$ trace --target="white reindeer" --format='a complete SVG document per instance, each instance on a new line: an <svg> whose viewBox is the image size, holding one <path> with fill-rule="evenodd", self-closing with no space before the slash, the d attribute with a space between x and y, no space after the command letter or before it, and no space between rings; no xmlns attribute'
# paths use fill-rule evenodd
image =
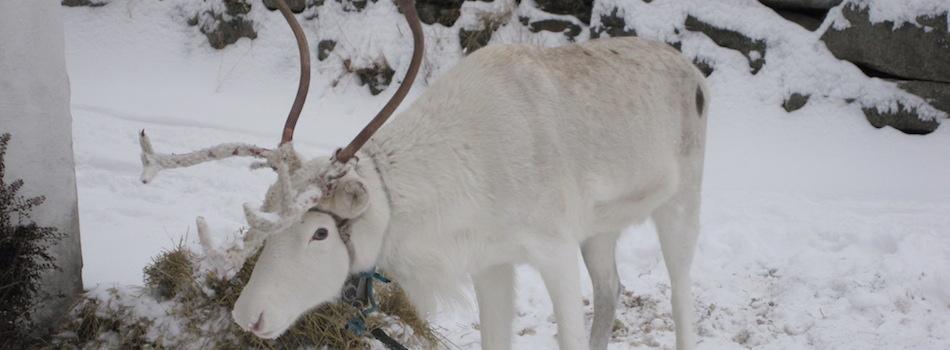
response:
<svg viewBox="0 0 950 350"><path fill-rule="evenodd" d="M267 240L253 273L233 309L234 320L246 330L266 339L280 336L303 312L336 298L347 276L378 267L401 285L419 310L428 311L441 299L457 295L468 275L474 281L484 349L505 349L511 347L515 264L528 264L538 270L552 299L561 349L606 348L610 338L620 285L615 262L616 239L623 229L653 218L670 275L677 349L691 349L695 345L689 272L697 237L704 152L706 95L703 76L691 63L665 44L631 38L606 39L554 48L511 45L486 47L468 56L432 84L411 106L380 128L406 94L418 71L423 49L422 33L412 0L397 0L412 29L415 47L409 72L391 101L348 147L332 155L305 161L292 149L293 128L303 104L309 80L309 49L300 28L282 0L277 2L297 37L302 63L300 88L277 150L242 144L225 144L183 155L156 154L142 131L143 182L148 182L158 171L233 156L250 156L265 159L255 167L271 167L279 174L260 209L244 205L250 227L242 246L222 252L213 249L202 218L198 220L202 243L222 269L234 271ZM576 252L579 246L593 284L595 313L590 338L586 340Z"/></svg>

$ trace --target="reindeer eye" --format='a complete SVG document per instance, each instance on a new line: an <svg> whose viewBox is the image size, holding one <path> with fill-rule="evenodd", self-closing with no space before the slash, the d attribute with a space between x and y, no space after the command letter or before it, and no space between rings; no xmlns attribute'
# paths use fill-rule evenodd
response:
<svg viewBox="0 0 950 350"><path fill-rule="evenodd" d="M320 227L316 230L313 235L311 239L311 241L316 240L323 240L327 238L328 236L328 230L325 228Z"/></svg>

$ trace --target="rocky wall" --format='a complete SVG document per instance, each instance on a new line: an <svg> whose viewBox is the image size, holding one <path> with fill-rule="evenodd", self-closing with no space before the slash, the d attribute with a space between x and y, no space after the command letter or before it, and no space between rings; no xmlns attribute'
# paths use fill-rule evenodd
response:
<svg viewBox="0 0 950 350"><path fill-rule="evenodd" d="M873 23L869 15L869 9L839 0L758 0L779 15L777 19L793 22L810 31L825 30L820 39L835 57L853 63L868 76L897 82L900 88L925 99L936 109L950 114L950 36L947 13L936 13L916 19L916 23L895 24L891 22ZM488 44L497 33L511 30L510 26L518 26L525 32L547 37L561 35L564 42L582 41L604 37L638 36L633 24L626 22L625 9L615 0L524 0L439 0L416 0L416 7L423 22L441 33L448 32L457 39L456 55L466 55ZM208 0L225 4L195 14L188 22L206 36L211 47L221 49L243 38L252 39L257 38L255 22L247 15L253 6L263 6L272 11L276 9L275 0ZM689 14L676 26L683 30L704 34L720 47L736 51L747 59L750 73L755 75L767 64L766 57L770 43L727 28L720 28ZM869 122L876 127L891 126L909 134L928 134L941 125L938 121L918 116L915 109L899 106L886 111L864 107ZM382 93L393 79L394 68L384 60L356 65L350 58L342 57L344 72L354 74L374 94ZM302 13L302 20L319 20L316 9L331 1L341 5L344 11L355 15L382 0L286 0L295 13ZM312 38L315 57L322 62L342 45L333 39ZM795 92L784 101L783 107L792 112L806 105L810 96ZM65 6L105 6L110 0L62 0ZM830 11L836 11L848 22L847 26L823 25ZM505 3L510 10L488 15L477 11L486 7L503 8ZM697 58L696 63L705 74L712 74L716 68ZM627 0L649 3L654 0ZM679 42L669 42L678 49Z"/></svg>

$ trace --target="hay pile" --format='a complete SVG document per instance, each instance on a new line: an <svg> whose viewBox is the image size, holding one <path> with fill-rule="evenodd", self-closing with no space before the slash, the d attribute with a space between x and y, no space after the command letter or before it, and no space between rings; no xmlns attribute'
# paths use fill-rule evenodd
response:
<svg viewBox="0 0 950 350"><path fill-rule="evenodd" d="M89 293L74 310L71 319L50 345L54 348L148 348L223 349L246 348L281 349L314 348L345 349L361 349L382 346L370 338L356 336L345 329L345 323L359 311L343 303L331 302L304 315L283 335L273 340L260 339L242 330L230 320L230 310L250 276L257 257L251 258L234 278L225 280L199 268L200 256L180 243L176 248L164 252L155 258L144 270L144 287L138 290L111 289ZM415 311L402 290L393 283L376 287L380 310L366 319L367 329L382 328L409 348L433 348L443 345L439 335Z"/></svg>

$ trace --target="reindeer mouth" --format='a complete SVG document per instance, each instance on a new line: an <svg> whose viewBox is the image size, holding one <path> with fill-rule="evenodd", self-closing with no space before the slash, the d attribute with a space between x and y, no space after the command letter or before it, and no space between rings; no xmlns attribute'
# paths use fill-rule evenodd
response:
<svg viewBox="0 0 950 350"><path fill-rule="evenodd" d="M256 337L264 339L274 339L278 337L282 334L283 334L285 330L268 330L270 331L256 332L252 332Z"/></svg>
<svg viewBox="0 0 950 350"><path fill-rule="evenodd" d="M253 332L254 335L260 338L265 339L274 339L276 338L284 332L282 331L270 330L272 331L258 332Z"/></svg>
<svg viewBox="0 0 950 350"><path fill-rule="evenodd" d="M268 332L264 333L256 333L254 334L260 338L267 339L273 339L277 337L273 335L276 332Z"/></svg>
<svg viewBox="0 0 950 350"><path fill-rule="evenodd" d="M275 318L275 314L263 311L256 314L259 315L251 320L239 320L237 316L232 311L232 317L235 321L243 330L253 334L258 338L267 339L275 339L284 333L292 325L295 318L281 321Z"/></svg>

